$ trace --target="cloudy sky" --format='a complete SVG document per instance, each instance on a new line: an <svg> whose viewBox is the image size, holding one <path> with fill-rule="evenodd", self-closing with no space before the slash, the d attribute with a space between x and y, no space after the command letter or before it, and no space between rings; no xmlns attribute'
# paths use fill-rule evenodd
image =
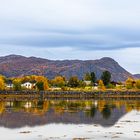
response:
<svg viewBox="0 0 140 140"><path fill-rule="evenodd" d="M102 57L112 57L117 61L125 68L130 72L135 73L140 73L140 0L0 0L0 56L12 54L19 54L27 56L34 56L46 58L51 59L94 59L98 59Z"/></svg>

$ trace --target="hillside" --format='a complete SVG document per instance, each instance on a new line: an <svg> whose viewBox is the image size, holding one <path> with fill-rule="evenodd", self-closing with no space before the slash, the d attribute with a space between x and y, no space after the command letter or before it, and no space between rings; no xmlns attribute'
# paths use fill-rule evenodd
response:
<svg viewBox="0 0 140 140"><path fill-rule="evenodd" d="M8 77L20 76L25 75L32 75L30 74L43 75L49 77L47 78L52 78L56 76L57 75L62 75L67 77L68 79L70 76L77 75L81 80L83 77L83 76L85 73L94 71L96 74L99 79L103 71L107 70L111 72L112 76L112 80L119 81L123 81L127 79L128 77L132 77L132 75L119 65L116 61L111 58L105 57L101 59L97 60L84 60L86 61L78 60L61 60L63 61L55 60L51 60L33 57L27 57L16 55L8 55L10 56L0 57L0 74L2 74Z"/></svg>

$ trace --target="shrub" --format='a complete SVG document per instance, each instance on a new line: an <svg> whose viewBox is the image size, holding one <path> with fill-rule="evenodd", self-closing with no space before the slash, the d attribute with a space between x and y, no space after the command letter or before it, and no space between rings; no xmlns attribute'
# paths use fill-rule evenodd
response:
<svg viewBox="0 0 140 140"><path fill-rule="evenodd" d="M136 88L140 89L140 80L137 80L136 83Z"/></svg>
<svg viewBox="0 0 140 140"><path fill-rule="evenodd" d="M99 86L98 84L99 88L99 89L104 90L106 89L102 80L99 80Z"/></svg>
<svg viewBox="0 0 140 140"><path fill-rule="evenodd" d="M127 89L131 89L134 88L134 80L130 78L128 78L125 83Z"/></svg>

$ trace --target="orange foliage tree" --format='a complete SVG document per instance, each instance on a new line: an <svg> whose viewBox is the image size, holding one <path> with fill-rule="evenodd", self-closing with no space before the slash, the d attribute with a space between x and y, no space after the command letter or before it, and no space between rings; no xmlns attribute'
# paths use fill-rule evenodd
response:
<svg viewBox="0 0 140 140"><path fill-rule="evenodd" d="M0 76L0 90L4 90L5 89L5 85L4 78L3 76Z"/></svg>
<svg viewBox="0 0 140 140"><path fill-rule="evenodd" d="M65 86L66 82L65 83L65 78L61 76L56 76L52 81L51 79L51 84L54 86L62 87Z"/></svg>

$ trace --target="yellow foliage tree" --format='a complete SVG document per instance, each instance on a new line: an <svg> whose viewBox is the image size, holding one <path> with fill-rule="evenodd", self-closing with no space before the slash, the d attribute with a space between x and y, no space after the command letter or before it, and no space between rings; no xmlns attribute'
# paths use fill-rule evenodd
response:
<svg viewBox="0 0 140 140"><path fill-rule="evenodd" d="M125 83L127 89L131 89L135 87L135 81L133 79L129 78L128 78Z"/></svg>
<svg viewBox="0 0 140 140"><path fill-rule="evenodd" d="M107 90L106 89L102 80L99 80L99 86L98 84L99 88L99 89L103 90Z"/></svg>
<svg viewBox="0 0 140 140"><path fill-rule="evenodd" d="M1 76L0 79L0 90L4 90L5 88L5 83L3 78Z"/></svg>
<svg viewBox="0 0 140 140"><path fill-rule="evenodd" d="M15 91L20 91L22 89L21 84L21 78L15 78L13 81L13 87Z"/></svg>
<svg viewBox="0 0 140 140"><path fill-rule="evenodd" d="M137 80L136 83L136 88L140 89L140 80Z"/></svg>
<svg viewBox="0 0 140 140"><path fill-rule="evenodd" d="M65 78L61 76L57 76L51 81L52 83L52 85L56 86L61 87L65 85Z"/></svg>
<svg viewBox="0 0 140 140"><path fill-rule="evenodd" d="M5 103L4 102L0 102L0 114L4 112L5 110Z"/></svg>
<svg viewBox="0 0 140 140"><path fill-rule="evenodd" d="M48 83L48 79L46 77L42 76L35 76L35 80L38 82L42 82L44 87L44 90L48 90L49 86Z"/></svg>

